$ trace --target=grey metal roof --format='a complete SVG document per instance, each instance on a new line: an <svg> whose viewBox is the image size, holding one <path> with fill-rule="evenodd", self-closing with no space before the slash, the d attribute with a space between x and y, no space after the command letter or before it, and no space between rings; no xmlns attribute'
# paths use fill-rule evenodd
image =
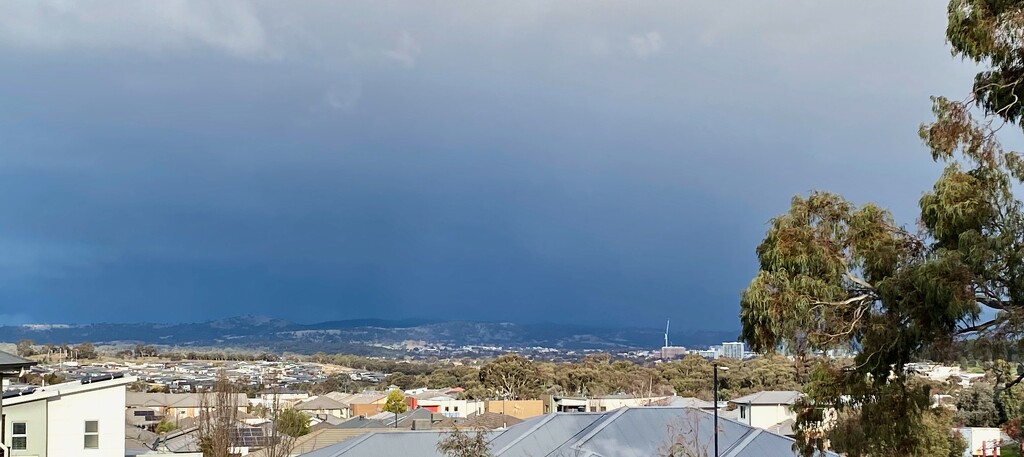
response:
<svg viewBox="0 0 1024 457"><path fill-rule="evenodd" d="M540 416L501 431L488 432L487 438L496 457L644 457L667 454L673 446L682 446L692 451L711 453L713 440L714 418L712 413L693 408L644 407L640 408L622 408L606 413L559 413ZM387 457L437 457L436 444L446 431L418 431L411 432L373 433L310 453L303 457ZM720 419L718 436L721 456L726 457L795 457L794 440L726 419ZM838 457L832 453L825 453L826 457Z"/></svg>
<svg viewBox="0 0 1024 457"><path fill-rule="evenodd" d="M800 398L802 394L796 391L764 391L729 400L731 403L756 405L763 404L783 404L790 405Z"/></svg>
<svg viewBox="0 0 1024 457"><path fill-rule="evenodd" d="M6 352L0 351L0 372L19 370L30 367L38 363Z"/></svg>
<svg viewBox="0 0 1024 457"><path fill-rule="evenodd" d="M645 457L653 455L666 455L675 446L681 446L701 454L706 450L710 454L713 447L714 416L710 412L694 409L649 407L645 408L622 408L612 413L584 435L562 445L547 456L570 457ZM793 440L744 425L733 421L719 418L719 438L720 454L725 457L794 457ZM524 454L509 454L519 456Z"/></svg>
<svg viewBox="0 0 1024 457"><path fill-rule="evenodd" d="M346 429L359 428L385 428L386 424L384 420L369 419L362 416L358 416L331 427L332 428Z"/></svg>
<svg viewBox="0 0 1024 457"><path fill-rule="evenodd" d="M506 444L499 442L494 443L493 449L496 456L538 456L547 455L551 450L568 441L608 415L603 413L564 413L547 415L547 420L542 421L530 429L521 432L518 426L508 429L519 435ZM506 436L511 437L512 433Z"/></svg>
<svg viewBox="0 0 1024 457"><path fill-rule="evenodd" d="M340 410L344 408L344 405L338 401L325 396L319 396L302 402L296 405L294 409L303 410Z"/></svg>
<svg viewBox="0 0 1024 457"><path fill-rule="evenodd" d="M706 401L692 397L677 397L671 397L666 400L666 404L664 406L696 408L703 409L714 409L714 402ZM724 405L720 403L720 407Z"/></svg>
<svg viewBox="0 0 1024 457"><path fill-rule="evenodd" d="M372 433L301 455L305 457L373 457L390 456L413 457L439 457L443 456L436 450L437 443L447 431L402 431L404 432L378 433Z"/></svg>
<svg viewBox="0 0 1024 457"><path fill-rule="evenodd" d="M793 449L794 440L759 429L752 429L743 442L743 446L732 448L722 451L722 457L795 457L797 454ZM831 457L838 457L838 454L832 453L820 454Z"/></svg>

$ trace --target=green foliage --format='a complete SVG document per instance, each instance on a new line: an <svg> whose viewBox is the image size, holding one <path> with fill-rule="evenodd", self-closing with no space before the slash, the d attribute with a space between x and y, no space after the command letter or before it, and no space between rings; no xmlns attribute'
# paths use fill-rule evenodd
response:
<svg viewBox="0 0 1024 457"><path fill-rule="evenodd" d="M834 444L852 455L945 455L947 435L923 431L942 428L948 417L927 407L928 387L913 385L904 371L905 364L923 357L958 360L967 339L973 349L996 355L1021 350L1024 322L1024 211L1013 190L1024 183L1024 156L1004 149L995 135L1001 122L1020 125L1024 111L1024 51L1020 37L1024 28L1024 0L950 0L947 34L953 53L983 65L965 101L933 97L934 122L922 125L919 132L933 159L946 165L931 190L919 199L921 227L915 233L898 226L887 212L874 204L854 205L837 195L821 192L793 199L789 211L775 218L757 252L760 268L741 298L742 337L758 351L772 351L784 345L802 360L821 350L850 347L861 350L851 365L819 361L805 379L809 379L806 411L836 406L841 412L836 433L829 434ZM983 415L1003 420L1019 416L1019 398L1012 389L1023 373L997 380L998 393L966 392L961 420L984 424ZM803 436L804 445L812 445L813 437Z"/></svg>
<svg viewBox="0 0 1024 457"><path fill-rule="evenodd" d="M1021 13L1024 3L1017 0L951 0L948 9L948 23L946 35L954 54L988 66L976 75L973 88L978 105L989 115L996 115L1011 122L1021 121L1022 107L1019 101L1022 94L1021 78L1024 73L1024 63L1021 56L1021 44L1018 36L1024 24L1024 17Z"/></svg>
<svg viewBox="0 0 1024 457"><path fill-rule="evenodd" d="M958 423L968 427L993 427L999 425L1000 421L999 412L996 405L994 393L994 386L987 384L979 383L971 386L959 392L956 404L957 411L955 416Z"/></svg>
<svg viewBox="0 0 1024 457"><path fill-rule="evenodd" d="M472 434L467 433L456 427L449 433L443 436L436 445L436 450L446 457L493 457L486 436L482 430L478 430Z"/></svg>
<svg viewBox="0 0 1024 457"><path fill-rule="evenodd" d="M505 373L511 373L510 386L516 389L515 396L522 399L536 399L545 394L600 396L604 395L623 394L637 397L679 395L711 400L711 363L695 354L680 360L656 364L651 362L639 363L628 360L616 360L607 354L590 354L580 361L559 363L531 361L513 353L496 358L480 367L467 360L458 365L444 365L433 363L399 363L395 365L405 371L394 373L382 382L382 386L393 384L403 388L427 387L433 389L452 387L463 387L462 399L494 399L511 394L497 380ZM731 369L720 373L723 398L730 398L764 390L801 390L793 364L784 357L771 356L742 361L720 360L721 364ZM366 385L345 383L338 386L348 391L359 391ZM334 360L334 356L320 354L313 357L317 360ZM311 385L307 389L319 391L322 387Z"/></svg>
<svg viewBox="0 0 1024 457"><path fill-rule="evenodd" d="M274 422L279 432L292 437L297 437L305 435L309 433L309 417L302 412L293 408L285 408L279 412Z"/></svg>
<svg viewBox="0 0 1024 457"><path fill-rule="evenodd" d="M162 419L156 426L154 431L159 434L164 434L173 431L177 428L174 423L166 419Z"/></svg>
<svg viewBox="0 0 1024 457"><path fill-rule="evenodd" d="M499 398L516 400L521 399L534 398L539 395L542 382L536 367L531 361L517 354L512 353L501 356L484 365L480 370L479 375L481 384Z"/></svg>
<svg viewBox="0 0 1024 457"><path fill-rule="evenodd" d="M1000 389L996 398L996 404L1000 409L1000 421L1004 422L1024 419L1024 385L1017 384L1007 389Z"/></svg>
<svg viewBox="0 0 1024 457"><path fill-rule="evenodd" d="M710 362L694 354L677 361L655 364L639 364L625 360L613 360L606 354L593 354L576 363L534 362L512 353L496 359L480 369L468 366L444 367L425 375L426 382L411 387L443 388L456 386L465 388L462 398L479 399L495 399L512 392L497 381L486 385L483 381L487 376L509 383L519 399L536 399L545 393L564 395L584 395L593 396L621 394L637 397L679 395L711 400L712 374ZM800 390L793 364L783 356L768 356L741 361L723 359L718 362L730 370L720 372L720 393L724 399L765 390Z"/></svg>
<svg viewBox="0 0 1024 457"><path fill-rule="evenodd" d="M408 410L408 406L405 402L405 395L399 390L392 390L387 395L385 404L383 408L383 411L399 414L406 412Z"/></svg>
<svg viewBox="0 0 1024 457"><path fill-rule="evenodd" d="M887 456L898 455L959 457L967 446L962 437L951 432L954 422L953 413L942 408L929 409L928 389L911 381L910 383L890 383L874 391L878 397L877 401L841 405L833 427L824 432L824 436L831 442L834 450L850 457ZM809 439L809 430L803 429L798 434L798 440L804 444L803 455L812 455L817 443Z"/></svg>

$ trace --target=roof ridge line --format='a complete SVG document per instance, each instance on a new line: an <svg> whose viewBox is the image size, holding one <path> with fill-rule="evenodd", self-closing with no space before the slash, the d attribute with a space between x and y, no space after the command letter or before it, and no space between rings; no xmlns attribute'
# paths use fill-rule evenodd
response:
<svg viewBox="0 0 1024 457"><path fill-rule="evenodd" d="M349 444L343 447L343 449L349 449L362 442L367 440L370 436L378 434L380 432L369 432L361 435L355 438L339 442L338 444L345 443ZM331 456L336 456L340 454L336 452Z"/></svg>
<svg viewBox="0 0 1024 457"><path fill-rule="evenodd" d="M558 415L558 413L551 413L546 415L547 416L534 425L528 430L510 442L502 448L494 452L494 456L500 456L502 452L507 450L514 445L523 440L527 436L531 434Z"/></svg>
<svg viewBox="0 0 1024 457"><path fill-rule="evenodd" d="M601 423L587 434L578 440L573 446L578 446L588 440L608 426L612 422L625 413L625 411L631 409L631 407L625 406L613 411L610 415L606 414L600 419Z"/></svg>
<svg viewBox="0 0 1024 457"><path fill-rule="evenodd" d="M584 430L596 423L600 422L596 427L581 438L576 441L569 447L576 450L575 456L583 457L599 455L592 451L585 451L578 447L584 442L592 438L595 433L605 428L609 423L613 421L619 416L623 414L624 410L631 408L629 407L621 407L609 412L601 413L601 417L581 429L581 431L571 436L553 449L553 450L545 456L553 456L561 447L570 442Z"/></svg>
<svg viewBox="0 0 1024 457"><path fill-rule="evenodd" d="M723 457L734 457L738 455L738 453L745 449L754 439L764 432L764 430L759 428L752 428L739 439L733 445L726 449L722 456Z"/></svg>

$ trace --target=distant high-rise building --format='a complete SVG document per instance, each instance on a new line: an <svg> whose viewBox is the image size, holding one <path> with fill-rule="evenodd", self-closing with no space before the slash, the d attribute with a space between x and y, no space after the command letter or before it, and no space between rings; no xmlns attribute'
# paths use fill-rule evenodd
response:
<svg viewBox="0 0 1024 457"><path fill-rule="evenodd" d="M717 359L722 355L717 347L712 347L705 350L701 350L697 351L697 354L702 357L709 360L713 360Z"/></svg>
<svg viewBox="0 0 1024 457"><path fill-rule="evenodd" d="M664 338L664 345L661 349L661 360L669 360L684 357L687 353L686 348L681 346L671 346L669 339L669 322L667 320Z"/></svg>
<svg viewBox="0 0 1024 457"><path fill-rule="evenodd" d="M731 358L739 360L742 360L744 356L744 343L740 342L724 342L722 345L722 357Z"/></svg>
<svg viewBox="0 0 1024 457"><path fill-rule="evenodd" d="M661 360L669 360L677 358L681 358L685 356L688 352L686 348L681 346L665 346L661 348Z"/></svg>

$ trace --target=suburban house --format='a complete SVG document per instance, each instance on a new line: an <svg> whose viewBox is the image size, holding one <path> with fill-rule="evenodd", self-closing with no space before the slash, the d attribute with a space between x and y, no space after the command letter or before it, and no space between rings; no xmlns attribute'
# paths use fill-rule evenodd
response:
<svg viewBox="0 0 1024 457"><path fill-rule="evenodd" d="M125 386L137 378L111 374L64 383L5 392L2 401L3 442L10 451L4 455L42 457L125 457Z"/></svg>
<svg viewBox="0 0 1024 457"><path fill-rule="evenodd" d="M624 407L659 406L667 406L661 403L670 398L669 396L637 397L630 395L619 394L612 395L589 397L576 397L549 395L544 397L544 413L565 412L605 412Z"/></svg>
<svg viewBox="0 0 1024 457"><path fill-rule="evenodd" d="M699 409L663 407L623 408L603 413L556 413L539 416L505 429L484 432L494 457L518 457L541 456L565 457L576 456L603 457L669 455L711 455L715 426L713 414ZM372 432L306 453L303 457L441 457L436 444L449 432L436 430L418 431ZM719 455L726 457L792 457L794 441L790 438L721 418L718 424ZM820 457L838 457L833 453L816 453Z"/></svg>
<svg viewBox="0 0 1024 457"><path fill-rule="evenodd" d="M338 392L333 392L323 395L339 402L343 405L343 412L341 417L346 418L361 416L370 416L378 413L382 411L386 400L387 392L368 391L355 394L351 394Z"/></svg>
<svg viewBox="0 0 1024 457"><path fill-rule="evenodd" d="M178 425L182 419L198 417L206 401L203 394L193 393L151 393L127 392L125 402L126 407L130 410L136 409L153 411L156 417L163 417ZM234 394L233 404L237 405L240 412L244 412L248 409L249 403L244 393Z"/></svg>
<svg viewBox="0 0 1024 457"><path fill-rule="evenodd" d="M621 395L612 395L592 397L588 399L587 408L589 412L604 412L613 410L624 407L633 407L650 406L655 405L662 401L666 400L669 396L643 397L636 397L629 395Z"/></svg>
<svg viewBox="0 0 1024 457"><path fill-rule="evenodd" d="M728 402L737 406L738 413L737 421L749 426L770 430L774 432L786 435L791 435L796 416L793 406L802 394L796 391L764 391L737 398Z"/></svg>
<svg viewBox="0 0 1024 457"><path fill-rule="evenodd" d="M37 363L5 352L0 351L0 455L4 456L9 455L10 447L8 443L13 440L6 438L10 436L7 432L6 422L4 420L5 416L3 412L3 399L8 389L7 379L16 378L26 373L26 371ZM19 444L25 437L19 436Z"/></svg>
<svg viewBox="0 0 1024 457"><path fill-rule="evenodd" d="M322 420L326 420L326 416L331 416L337 418L343 418L346 407L340 402L325 396L318 396L296 404L294 408L312 417L317 418Z"/></svg>
<svg viewBox="0 0 1024 457"><path fill-rule="evenodd" d="M484 412L484 401L458 399L456 395L452 395L451 390L447 389L442 390L421 390L414 393L407 392L407 402L411 409L423 408L435 413L441 414L447 417L458 418L463 418L467 417L471 414L478 414Z"/></svg>
<svg viewBox="0 0 1024 457"><path fill-rule="evenodd" d="M251 407L261 406L270 409L287 408L312 398L308 393L295 391L284 389L277 389L279 390L261 392L256 398L249 398L248 402Z"/></svg>

